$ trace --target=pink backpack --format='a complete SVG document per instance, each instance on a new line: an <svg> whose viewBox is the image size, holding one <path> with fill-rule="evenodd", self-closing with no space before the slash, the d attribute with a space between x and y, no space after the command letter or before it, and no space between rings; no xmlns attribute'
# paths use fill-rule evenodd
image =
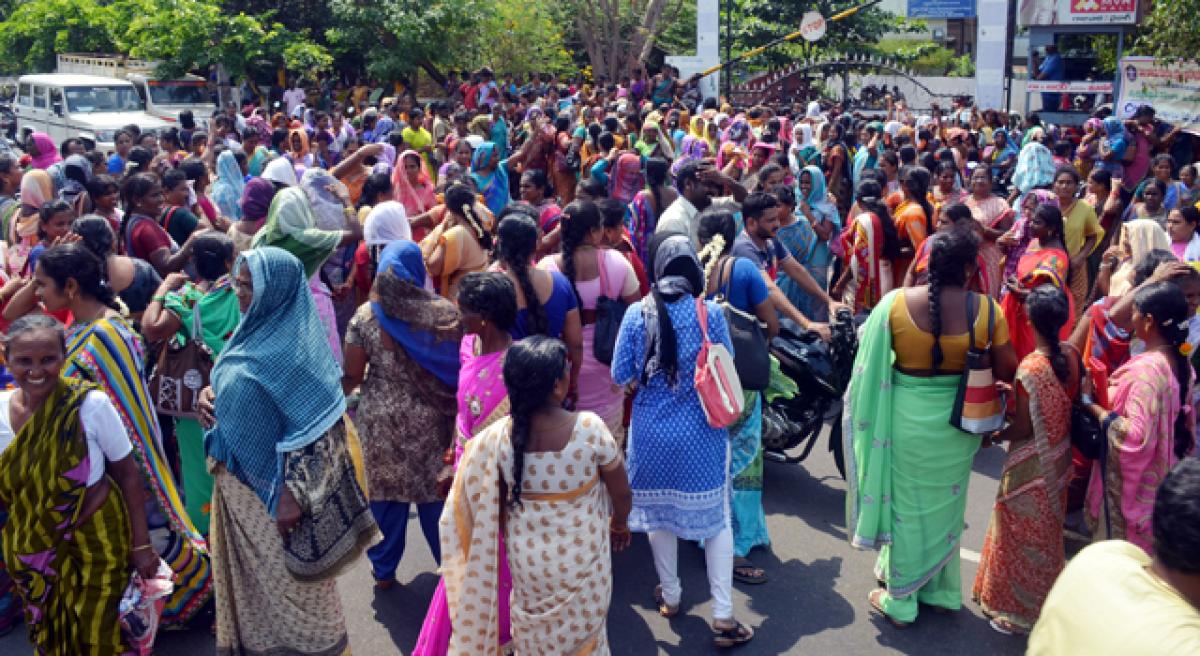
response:
<svg viewBox="0 0 1200 656"><path fill-rule="evenodd" d="M744 396L733 358L723 344L710 342L707 330L707 308L703 298L696 298L697 315L702 335L702 345L697 357L694 376L694 384L709 425L714 428L726 428L738 420L744 409Z"/></svg>

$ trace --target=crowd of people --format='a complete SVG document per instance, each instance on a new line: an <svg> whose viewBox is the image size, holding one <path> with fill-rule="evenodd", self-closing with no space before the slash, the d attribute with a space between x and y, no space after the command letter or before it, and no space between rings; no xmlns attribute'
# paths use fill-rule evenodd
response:
<svg viewBox="0 0 1200 656"><path fill-rule="evenodd" d="M1194 349L1200 341L1200 194L1191 137L1157 123L1149 106L1127 122L1100 114L1076 131L963 106L922 116L899 103L872 117L821 104L739 107L699 96L670 70L617 83L566 85L546 76L498 84L485 68L422 107L410 94L370 100L356 88L316 110L289 90L283 112L246 104L154 135L125 127L110 154L33 132L20 155L0 153L1 304L7 391L0 392L0 631L23 621L39 654L121 654L131 648L117 613L126 586L169 566L175 584L160 613L164 626L198 621L211 606L218 653L342 654L350 648L335 579L365 553L378 589L394 586L412 506L441 576L413 653L607 653L613 551L645 532L659 580L645 592L666 619L680 613L679 540L703 542L716 647L746 644L755 632L733 615L732 583L767 584L772 574L750 558L772 544L763 509L763 407L777 395L805 394L776 367L740 392L733 421L715 420L697 384L721 346L739 363L786 327L829 340L836 316L848 309L858 325L858 351L844 409L850 542L880 550L868 606L899 628L916 621L921 607L954 612L963 606L959 554L971 467L979 449L1004 444L1007 455L971 596L999 633L1031 633L1030 651L1049 654L1085 635L1098 653L1194 653L1200 646L1200 482L1196 462ZM1113 633L1126 613L1146 615L1137 651ZM989 399L1006 421L973 431L965 418ZM1099 541L1067 563L1066 538Z"/></svg>

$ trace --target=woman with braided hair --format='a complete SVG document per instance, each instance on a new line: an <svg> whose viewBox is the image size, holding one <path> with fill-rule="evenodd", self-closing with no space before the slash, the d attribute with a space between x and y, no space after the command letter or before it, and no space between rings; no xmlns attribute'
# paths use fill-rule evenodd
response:
<svg viewBox="0 0 1200 656"><path fill-rule="evenodd" d="M763 395L760 391L744 390L745 400L743 415L729 428L731 444L730 473L732 481L731 504L731 524L734 541L734 578L743 583L755 584L767 582L765 572L751 563L746 557L754 547L770 545L762 502L763 479L762 418ZM698 236L702 247L698 255L704 270L706 283L705 298L727 302L736 312L755 317L766 329L768 339L778 333L778 317L765 282L755 263L745 258L728 255L737 231L733 215L725 209L708 208L699 215Z"/></svg>
<svg viewBox="0 0 1200 656"><path fill-rule="evenodd" d="M537 266L543 270L562 273L570 283L577 297L582 325L582 353L577 389L572 389L568 397L577 409L592 411L601 417L620 444L624 445L623 409L624 391L613 382L609 366L596 359L594 341L598 302L601 297L620 300L629 305L640 299L637 277L630 263L618 252L603 247L604 233L601 213L594 202L577 200L565 207L561 221L562 253L543 258Z"/></svg>
<svg viewBox="0 0 1200 656"><path fill-rule="evenodd" d="M981 442L948 423L970 347L989 350L994 378L1011 382L1017 363L1008 338L1008 328L997 304L988 297L967 291L966 283L976 266L978 237L972 232L954 230L932 236L928 284L892 291L875 307L863 328L849 391L845 426L848 490L848 524L853 545L860 548L882 548L875 570L883 586L868 595L871 608L899 627L915 621L920 603L950 610L962 608L959 553L972 462Z"/></svg>
<svg viewBox="0 0 1200 656"><path fill-rule="evenodd" d="M1070 432L1071 403L1076 396L1080 378L1080 356L1074 348L1061 342L1059 335L1070 314L1067 292L1046 283L1030 291L1024 303L1035 333L1037 349L1020 362L1014 384L1016 412L1009 426L992 437L992 443L1009 442L1008 451L971 596L991 619L991 627L1002 633L1027 633L1035 623L1052 584L1066 564L1062 527L1066 516L1068 483L1072 474Z"/></svg>
<svg viewBox="0 0 1200 656"><path fill-rule="evenodd" d="M511 346L504 361L503 376L511 406L510 417L498 421L472 439L464 453L443 515L442 534L446 547L445 583L453 616L478 619L496 616L498 588L484 583L493 580L502 553L471 547L471 542L502 533L507 550L512 586L509 608L513 647L518 654L608 654L606 622L612 587L610 548L621 551L631 543L627 522L632 496L620 449L600 417L590 412L574 412L563 407L569 388L569 363L565 344L536 334ZM452 645L457 653L493 653L497 630L494 621L456 622Z"/></svg>
<svg viewBox="0 0 1200 656"><path fill-rule="evenodd" d="M434 287L445 298L452 299L456 297L458 281L468 273L484 270L488 260L488 252L492 247L492 236L486 229L483 217L476 206L476 197L474 192L465 184L455 184L446 190L445 199L446 211L445 218L421 243L421 249L425 257L428 272L434 282Z"/></svg>

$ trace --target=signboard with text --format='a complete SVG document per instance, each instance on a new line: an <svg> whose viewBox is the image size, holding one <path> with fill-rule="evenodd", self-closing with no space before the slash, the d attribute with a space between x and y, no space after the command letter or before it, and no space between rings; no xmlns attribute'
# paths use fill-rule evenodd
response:
<svg viewBox="0 0 1200 656"><path fill-rule="evenodd" d="M975 17L976 13L975 0L907 0L907 17L911 19L963 19Z"/></svg>
<svg viewBox="0 0 1200 656"><path fill-rule="evenodd" d="M1200 134L1200 65L1190 64L1179 64L1165 65L1151 57L1127 57L1121 59L1119 67L1121 76L1120 97L1114 108L1119 118L1130 118L1141 105L1152 105L1156 111L1156 118L1168 123L1181 126L1189 132Z"/></svg>
<svg viewBox="0 0 1200 656"><path fill-rule="evenodd" d="M1018 23L1023 26L1106 25L1134 25L1137 21L1139 0L1024 0L1019 4Z"/></svg>

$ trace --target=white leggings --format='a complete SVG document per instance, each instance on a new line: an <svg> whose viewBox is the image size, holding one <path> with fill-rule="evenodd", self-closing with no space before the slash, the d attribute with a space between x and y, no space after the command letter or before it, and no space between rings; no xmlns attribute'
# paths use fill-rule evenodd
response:
<svg viewBox="0 0 1200 656"><path fill-rule="evenodd" d="M713 602L713 621L729 620L733 618L731 594L733 565L733 539L731 529L726 527L716 535L705 540L704 547L707 573ZM664 530L650 531L648 536L664 600L668 604L674 606L680 602L682 587L677 572L677 538L672 532Z"/></svg>

